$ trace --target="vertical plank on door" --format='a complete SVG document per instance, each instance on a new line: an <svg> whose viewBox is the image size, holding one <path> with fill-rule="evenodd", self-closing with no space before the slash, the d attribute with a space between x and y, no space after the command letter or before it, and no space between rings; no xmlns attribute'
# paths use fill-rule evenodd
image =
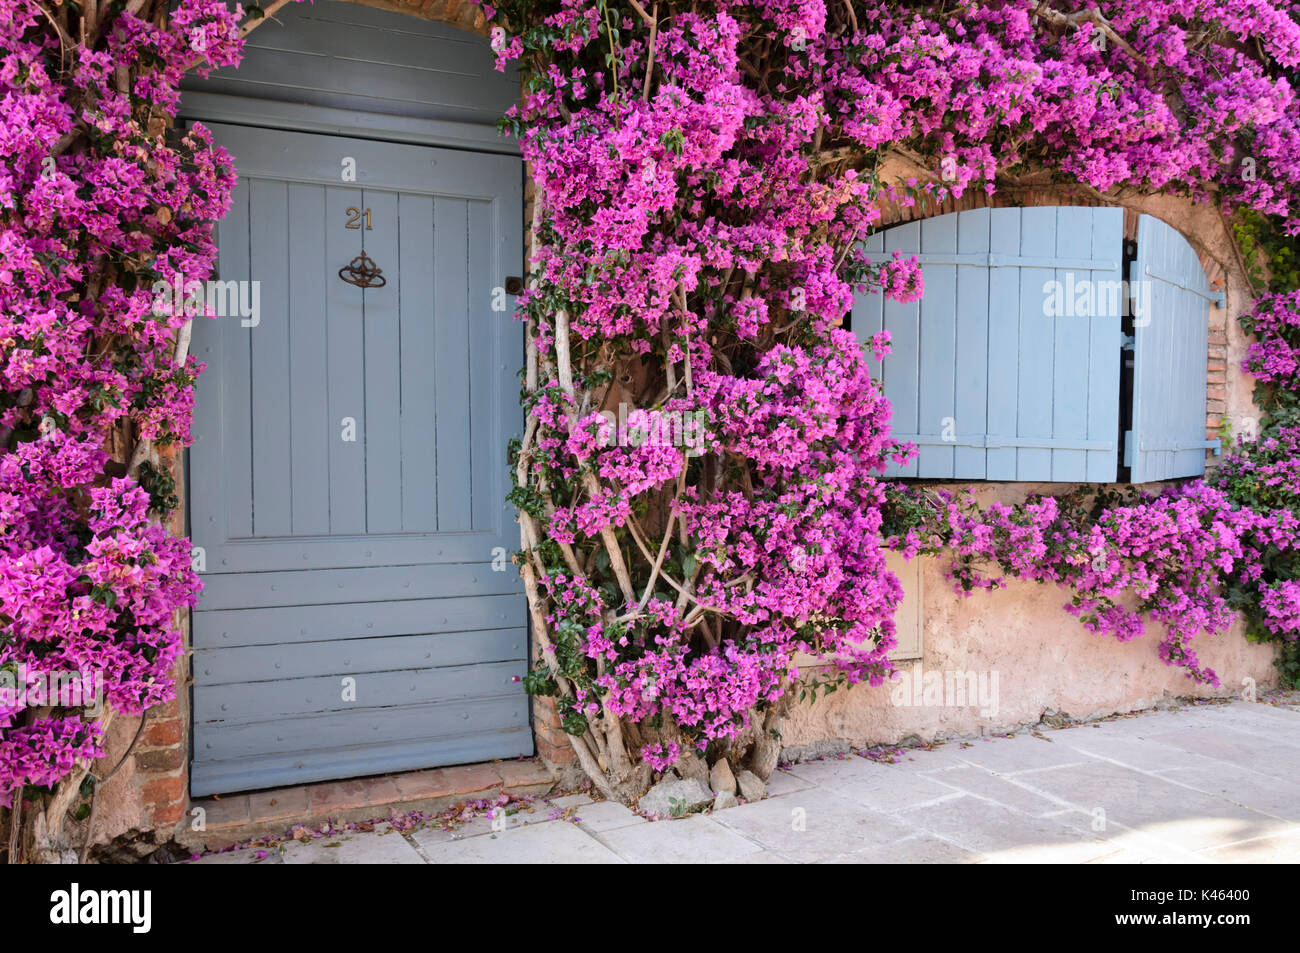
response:
<svg viewBox="0 0 1300 953"><path fill-rule="evenodd" d="M955 380L957 333L957 265L929 264L924 269L925 292L919 310L919 341L920 382L918 398L918 433L933 437L940 436L950 421L957 433L967 432L955 406ZM957 215L946 215L921 222L921 253L955 255L958 245ZM953 474L953 446L930 443L921 447L917 460L918 473L934 478L951 478Z"/></svg>
<svg viewBox="0 0 1300 953"><path fill-rule="evenodd" d="M325 189L319 185L290 183L288 205L290 227L289 262L289 296L292 305L289 316L290 360L289 368L290 398L288 412L291 422L292 534L302 536L326 535L329 530L329 453L328 384L324 372L326 365L326 292L330 286L325 247L326 224Z"/></svg>
<svg viewBox="0 0 1300 953"><path fill-rule="evenodd" d="M286 369L290 363L289 316L292 305L288 290L289 240L288 189L285 182L252 180L250 196L251 219L250 252L253 279L260 282L261 321L250 333L257 339L252 352L252 438L254 536L288 536L291 530L291 488L290 455L291 425L285 410L290 404L290 388Z"/></svg>
<svg viewBox="0 0 1300 953"><path fill-rule="evenodd" d="M221 422L221 447L227 466L222 468L227 525L223 529L228 538L250 538L253 534L252 469L251 336L257 329L242 327L242 321L218 318L215 333L222 338L222 365L212 370L221 375L225 401ZM249 205L250 187L246 180L240 179L233 192L230 214L219 224L222 280L250 281L249 234L251 225Z"/></svg>
<svg viewBox="0 0 1300 953"><path fill-rule="evenodd" d="M1044 286L1056 277L1052 268L1020 268L1020 316L1018 387L1019 391L1017 436L1048 439L1052 437L1054 344L1057 320L1046 315ZM1056 207L1021 209L1021 256L1042 257L1055 248ZM1052 449L1020 447L1017 453L1017 471L1015 479L1023 481L1049 481L1052 477L1051 469Z"/></svg>
<svg viewBox="0 0 1300 953"><path fill-rule="evenodd" d="M510 370L495 363L501 350L499 340L505 326L513 323L510 313L492 311L494 287L504 286L504 276L499 275L493 240L493 204L480 200L468 201L468 310L470 323L469 362L470 373L469 430L471 435L470 460L471 527L476 530L490 529L500 501L493 498L492 489L499 484L493 477L506 468L505 449L497 439L501 409L497 404L498 390L493 383Z"/></svg>
<svg viewBox="0 0 1300 953"><path fill-rule="evenodd" d="M331 291L327 299L327 346L329 389L329 454L330 532L336 535L365 533L365 515L364 348L362 290L343 281L337 272L349 264L362 250L361 229L348 229L345 224L352 216L348 208L362 209L361 190L329 187L326 194L326 222L327 278ZM355 441L343 440L345 417L355 422Z"/></svg>
<svg viewBox="0 0 1300 953"><path fill-rule="evenodd" d="M883 386L886 370L883 362L877 360L871 347L871 338L884 328L884 296L878 293L869 294L855 293L851 316L851 327L857 341L862 348L864 357L872 377ZM876 232L863 242L863 252L869 254L882 252L884 247L884 232ZM891 419L890 427L896 430L896 425Z"/></svg>
<svg viewBox="0 0 1300 953"><path fill-rule="evenodd" d="M434 201L434 317L437 342L436 368L437 462L438 529L442 532L470 530L470 445L468 395L469 389L469 305L468 244L466 230L468 211L466 200L437 197Z"/></svg>
<svg viewBox="0 0 1300 953"><path fill-rule="evenodd" d="M397 267L399 262L398 239L398 199L396 193L368 190L363 192L363 209L370 217L363 218L362 241L367 253L385 273L386 285L363 290L365 344L366 524L368 533L395 533L401 531L400 358Z"/></svg>
<svg viewBox="0 0 1300 953"><path fill-rule="evenodd" d="M1054 345L1052 392L1052 437L1064 441L1081 441L1087 438L1090 367L1089 331L1097 309L1097 279L1101 274L1082 269L1058 269L1055 278L1064 288L1063 299L1083 287L1089 289L1081 314L1076 301L1063 300L1065 312L1056 322ZM1089 208L1064 207L1058 209L1054 251L1057 257L1071 259L1092 259L1092 231L1096 210ZM1056 449L1051 454L1051 480L1081 482L1086 479L1086 452L1074 449ZM1093 306L1086 306L1089 298Z"/></svg>
<svg viewBox="0 0 1300 953"><path fill-rule="evenodd" d="M1177 431L1183 441L1198 442L1205 439L1205 412L1208 395L1205 384L1208 372L1209 303L1207 299L1185 290L1180 298L1179 336L1183 343L1186 364L1182 372L1182 398L1178 404L1180 423ZM1178 266L1186 284L1208 294L1211 289L1199 257L1189 243L1178 236L1180 253ZM1205 447L1194 447L1178 453L1173 463L1173 475L1196 475L1204 473L1206 465Z"/></svg>
<svg viewBox="0 0 1300 953"><path fill-rule="evenodd" d="M1019 270L1012 268L998 268L991 271L989 277L988 372L988 435L995 437L1013 437L1017 434L1018 406L1017 372L1020 345L1021 287ZM994 254L1019 256L1021 248L1021 211L1015 208L990 210L990 251ZM987 478L991 480L1017 480L1017 451L1015 447L991 447L987 453Z"/></svg>
<svg viewBox="0 0 1300 953"><path fill-rule="evenodd" d="M402 529L406 532L433 532L437 527L436 507L435 408L436 352L434 301L433 197L403 193L399 200L399 243L401 371Z"/></svg>
<svg viewBox="0 0 1300 953"><path fill-rule="evenodd" d="M893 410L892 426L895 433L919 434L920 338L920 302L903 303L886 299L884 303L884 325L891 335L890 366L898 371L885 376L885 394ZM885 234L885 253L901 251L903 260L915 254L920 250L920 223L912 222L889 229ZM915 476L918 471L916 458L902 466L891 462L886 473L891 476Z"/></svg>
<svg viewBox="0 0 1300 953"><path fill-rule="evenodd" d="M869 294L855 293L853 307L851 313L851 326L858 343L864 348L864 357L872 375L877 381L883 381L883 371L882 362L876 360L870 346L871 338L883 329L883 313L884 297L880 294ZM883 232L877 232L866 239L862 247L865 254L880 254L885 246Z"/></svg>
<svg viewBox="0 0 1300 953"><path fill-rule="evenodd" d="M975 265L957 266L956 309L955 417L957 434L988 434L987 375L990 305L990 269ZM990 250L990 213L988 209L976 209L961 214L957 221L959 254L987 254ZM985 448L958 445L954 450L953 478L961 479L983 479L987 471Z"/></svg>
<svg viewBox="0 0 1300 953"><path fill-rule="evenodd" d="M1090 482L1114 482L1117 476L1120 361L1122 315L1124 303L1122 290L1117 300L1107 293L1104 306L1090 324L1088 345L1089 369L1087 436L1091 440L1108 440L1114 442L1111 450L1087 450L1085 481ZM1122 288L1123 209L1094 209L1090 257L1095 261L1113 261L1115 268L1107 272L1093 272L1094 279Z"/></svg>

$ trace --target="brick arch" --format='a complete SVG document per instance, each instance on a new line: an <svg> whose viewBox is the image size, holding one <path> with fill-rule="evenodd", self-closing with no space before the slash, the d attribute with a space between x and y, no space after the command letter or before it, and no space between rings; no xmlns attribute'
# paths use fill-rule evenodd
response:
<svg viewBox="0 0 1300 953"><path fill-rule="evenodd" d="M1144 214L1157 218L1179 232L1196 252L1212 288L1226 291L1227 307L1210 311L1208 343L1206 438L1214 439L1224 418L1232 413L1229 401L1230 336L1239 340L1242 333L1234 320L1248 308L1254 297L1253 287L1232 232L1216 205L1185 196L1127 191L1115 197L1105 197L1086 187L1065 183L1046 183L1005 187L990 195L981 188L972 188L959 198L940 201L921 195L913 206L883 199L877 206L881 212L878 229L979 208L1037 207L1045 206L1120 207L1124 212L1124 239L1136 241L1139 217ZM921 181L932 180L932 173L915 162L886 165L881 178L894 182L912 176Z"/></svg>
<svg viewBox="0 0 1300 953"><path fill-rule="evenodd" d="M489 31L486 17L481 7L471 0L341 0L349 2L447 24L486 37Z"/></svg>
<svg viewBox="0 0 1300 953"><path fill-rule="evenodd" d="M1104 197L1084 187L1065 183L1045 183L1038 185L1003 187L990 196L980 187L969 189L961 198L939 201L922 195L913 206L887 200L878 203L882 216L876 227L883 228L973 209L1046 206L1119 207L1125 211L1124 238L1136 241L1139 218L1143 213L1157 218L1179 231L1195 249L1211 285L1217 288L1250 287L1243 263L1233 254L1235 240L1215 208L1186 197L1132 192L1113 197ZM887 169L885 179L902 178L907 171L915 176L915 169ZM888 172L898 172L898 176L889 176Z"/></svg>

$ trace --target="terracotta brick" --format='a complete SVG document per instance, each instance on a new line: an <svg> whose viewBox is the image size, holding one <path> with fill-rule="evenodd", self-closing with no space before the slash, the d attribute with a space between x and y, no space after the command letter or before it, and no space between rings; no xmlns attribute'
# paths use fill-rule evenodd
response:
<svg viewBox="0 0 1300 953"><path fill-rule="evenodd" d="M1208 349L1208 354L1210 358L1226 359L1227 355L1227 350L1226 345L1211 345Z"/></svg>
<svg viewBox="0 0 1300 953"><path fill-rule="evenodd" d="M249 795L236 795L219 798L211 798L195 801L193 806L204 808L206 827L213 828L246 824L250 819Z"/></svg>
<svg viewBox="0 0 1300 953"><path fill-rule="evenodd" d="M499 788L502 784L501 778L491 764L475 764L440 769L446 773L453 786L453 792L468 794L484 790Z"/></svg>
<svg viewBox="0 0 1300 953"><path fill-rule="evenodd" d="M549 772L542 763L534 759L519 761L505 761L496 763L493 765L507 789L542 784L553 780Z"/></svg>
<svg viewBox="0 0 1300 953"><path fill-rule="evenodd" d="M367 803L371 805L382 806L402 801L402 795L397 786L394 777L386 776L367 779L363 782L366 794Z"/></svg>
<svg viewBox="0 0 1300 953"><path fill-rule="evenodd" d="M341 781L309 786L307 792L310 808L314 812L326 812L366 806L364 786L358 781Z"/></svg>
<svg viewBox="0 0 1300 953"><path fill-rule="evenodd" d="M1207 411L1220 414L1226 412L1226 403L1222 400L1207 400Z"/></svg>
<svg viewBox="0 0 1300 953"><path fill-rule="evenodd" d="M168 701L160 703L152 708L149 713L150 720L162 720L175 718L180 716L180 704L178 698L174 698Z"/></svg>
<svg viewBox="0 0 1300 953"><path fill-rule="evenodd" d="M539 756L551 763L559 765L577 762L577 756L571 746L557 747L538 737L536 745Z"/></svg>
<svg viewBox="0 0 1300 953"><path fill-rule="evenodd" d="M1226 346L1227 340L1226 331L1220 330L1211 330L1209 333L1209 345L1222 345Z"/></svg>
<svg viewBox="0 0 1300 953"><path fill-rule="evenodd" d="M155 808L150 812L151 826L156 829L174 827L185 817L185 806L183 800L172 804Z"/></svg>
<svg viewBox="0 0 1300 953"><path fill-rule="evenodd" d="M248 811L250 820L254 821L300 817L308 812L309 805L307 788L303 786L260 792L248 795Z"/></svg>
<svg viewBox="0 0 1300 953"><path fill-rule="evenodd" d="M535 726L535 732L536 736L545 738L553 744L560 746L568 744L569 735L557 726L553 728L544 725L542 726Z"/></svg>
<svg viewBox="0 0 1300 953"><path fill-rule="evenodd" d="M560 730L561 720L553 703L548 699L536 698L533 706L534 724Z"/></svg>
<svg viewBox="0 0 1300 953"><path fill-rule="evenodd" d="M185 736L185 727L184 722L180 717L161 721L152 721L146 728L140 740L141 745L148 747L166 747L180 744Z"/></svg>
<svg viewBox="0 0 1300 953"><path fill-rule="evenodd" d="M434 770L415 772L394 776L394 783L403 798L412 800L442 797L456 793L451 780L440 768Z"/></svg>
<svg viewBox="0 0 1300 953"><path fill-rule="evenodd" d="M147 805L167 805L185 798L186 780L182 774L172 777L159 778L147 782L142 789L142 798Z"/></svg>
<svg viewBox="0 0 1300 953"><path fill-rule="evenodd" d="M1226 388L1221 386L1213 386L1208 388L1207 393L1208 398L1212 400L1226 401Z"/></svg>
<svg viewBox="0 0 1300 953"><path fill-rule="evenodd" d="M183 767L185 762L185 755L182 749L178 747L170 747L137 752L134 757L137 770L152 773L164 773L174 771Z"/></svg>

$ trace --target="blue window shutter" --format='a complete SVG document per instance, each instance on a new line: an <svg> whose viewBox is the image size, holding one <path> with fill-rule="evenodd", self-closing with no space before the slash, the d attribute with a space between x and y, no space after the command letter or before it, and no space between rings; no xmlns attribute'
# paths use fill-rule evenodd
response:
<svg viewBox="0 0 1300 953"><path fill-rule="evenodd" d="M873 261L888 260L894 251L920 256L925 284L923 301L905 305L859 294L853 310L853 328L864 345L881 328L891 331L893 351L876 370L893 407L893 433L919 445L919 456L905 468L891 467L888 475L926 478L1112 482L1117 466L1120 324L1118 285L1122 277L1123 213L1118 208L973 209L891 228L872 236L863 247ZM1086 281L1114 283L1113 305L1080 316L1047 314L1045 285L1058 281L1067 295Z"/></svg>
<svg viewBox="0 0 1300 953"><path fill-rule="evenodd" d="M1125 444L1133 484L1200 475L1205 472L1205 449L1218 447L1218 442L1205 440L1209 305L1215 298L1196 252L1179 232L1157 218L1144 215L1139 220L1137 256L1131 278L1134 303L1134 387L1132 429ZM1149 314L1137 314L1144 299L1149 301Z"/></svg>

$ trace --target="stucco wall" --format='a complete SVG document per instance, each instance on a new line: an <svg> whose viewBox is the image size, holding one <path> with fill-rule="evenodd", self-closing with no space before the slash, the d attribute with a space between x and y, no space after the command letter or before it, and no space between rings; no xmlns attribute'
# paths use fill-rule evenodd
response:
<svg viewBox="0 0 1300 953"><path fill-rule="evenodd" d="M895 744L914 736L926 741L991 733L1036 722L1049 710L1081 719L1151 707L1167 696L1241 694L1246 677L1261 691L1277 686L1273 647L1246 642L1240 623L1217 636L1201 635L1192 644L1203 664L1215 670L1223 683L1219 691L1195 684L1175 668L1163 664L1156 652L1164 627L1151 625L1143 637L1127 644L1089 632L1062 608L1069 600L1069 592L1055 586L1009 580L1005 588L964 597L955 593L940 558L920 557L922 564L922 689L926 688L924 673L971 673L982 688L977 704L950 704L964 699L948 691L939 705L912 690L917 681L913 661L900 662L903 689L860 685L793 710L782 733L789 758L850 747ZM897 694L908 704L894 704Z"/></svg>

